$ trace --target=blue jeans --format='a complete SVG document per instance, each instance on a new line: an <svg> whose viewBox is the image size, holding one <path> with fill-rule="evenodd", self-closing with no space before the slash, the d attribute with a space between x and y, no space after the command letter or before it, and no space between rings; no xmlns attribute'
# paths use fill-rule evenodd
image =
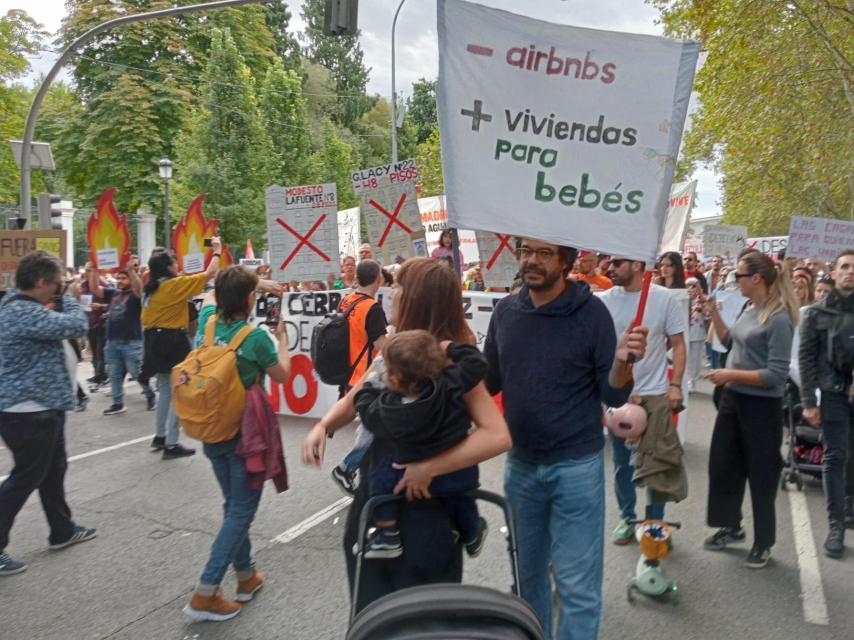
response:
<svg viewBox="0 0 854 640"><path fill-rule="evenodd" d="M352 449L339 464L338 467L348 474L354 474L359 469L362 460L367 450L373 441L374 437L372 433L365 428L362 424L358 424L356 431L356 438Z"/></svg>
<svg viewBox="0 0 854 640"><path fill-rule="evenodd" d="M613 437L609 432L609 440L612 444L614 471L614 486L621 517L632 520L636 519L636 490L633 480L634 468L631 462L632 451L626 446L623 440ZM645 514L644 518L648 517L652 519L664 520L665 503L647 503L649 513Z"/></svg>
<svg viewBox="0 0 854 640"><path fill-rule="evenodd" d="M509 457L505 469L505 492L516 522L522 596L535 610L545 631L545 640L551 640L552 600L549 566L553 567L560 606L557 637L561 640L593 640L597 638L602 606L603 561L605 498L604 456L601 451L579 459L572 459L552 464L532 464Z"/></svg>
<svg viewBox="0 0 854 640"><path fill-rule="evenodd" d="M249 488L247 475L243 459L234 453L240 438L236 438L226 442L202 445L204 452L211 462L215 476L220 485L224 498L224 521L213 543L208 561L200 579L200 585L214 586L221 583L229 565L233 565L236 571L245 571L254 567L255 562L252 556L249 532L251 524L257 511L262 491Z"/></svg>
<svg viewBox="0 0 854 640"><path fill-rule="evenodd" d="M67 468L67 458L64 434L65 412L50 410L31 413L16 413L0 412L0 436L11 452L14 460L14 466L9 476L0 486L0 552L8 546L10 530L17 515L31 494L37 489L50 529L49 544L67 541L72 535L76 526L65 499L64 478Z"/></svg>
<svg viewBox="0 0 854 640"><path fill-rule="evenodd" d="M124 397L123 386L125 376L129 373L134 380L139 380L140 365L142 356L142 340L131 341L117 340L108 340L105 349L105 356L109 369L112 400L114 404L123 404ZM151 397L155 394L147 384L143 389L146 397Z"/></svg>
<svg viewBox="0 0 854 640"><path fill-rule="evenodd" d="M178 443L179 427L179 423L172 404L171 374L165 373L156 373L155 377L157 381L157 388L160 398L156 408L156 435L159 437L165 437L165 442L166 446L172 446Z"/></svg>

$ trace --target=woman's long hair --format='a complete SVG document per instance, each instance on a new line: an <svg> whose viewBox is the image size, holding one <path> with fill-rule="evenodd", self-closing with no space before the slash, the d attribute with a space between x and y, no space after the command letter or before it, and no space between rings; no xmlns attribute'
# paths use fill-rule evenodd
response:
<svg viewBox="0 0 854 640"><path fill-rule="evenodd" d="M475 337L464 319L460 284L454 271L450 270L439 262L425 257L408 259L397 272L397 282L402 290L398 293L396 327L397 331L405 331L419 329L429 331L438 341L447 340L459 343L475 343Z"/></svg>
<svg viewBox="0 0 854 640"><path fill-rule="evenodd" d="M789 316L792 326L797 326L799 315L799 303L792 286L788 271L784 266L775 265L771 258L756 250L748 250L739 255L738 260L744 263L748 274L752 275L759 274L769 288L769 296L758 316L758 322L761 326L775 313L779 311L785 311Z"/></svg>
<svg viewBox="0 0 854 640"><path fill-rule="evenodd" d="M174 259L167 249L160 247L154 249L148 263L149 270L148 277L148 281L143 288L144 297L150 297L155 293L159 286L161 280L174 277L168 268L173 264Z"/></svg>
<svg viewBox="0 0 854 640"><path fill-rule="evenodd" d="M672 285L667 288L676 289L686 289L684 267L682 257L678 252L672 251L668 251L661 255L659 259L659 263L666 258L671 262L674 272ZM667 286L662 275L661 280L661 285Z"/></svg>

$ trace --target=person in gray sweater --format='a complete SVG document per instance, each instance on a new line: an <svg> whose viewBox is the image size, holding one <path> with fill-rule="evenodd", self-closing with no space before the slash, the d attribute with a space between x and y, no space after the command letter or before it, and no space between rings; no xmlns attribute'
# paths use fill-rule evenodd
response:
<svg viewBox="0 0 854 640"><path fill-rule="evenodd" d="M745 485L749 482L754 520L754 543L745 563L749 568L762 568L767 565L775 538L775 499L782 463L780 452L783 425L782 398L789 368L793 330L798 318L798 305L786 270L778 270L769 256L750 249L739 256L735 278L742 293L750 302L731 328L725 325L712 298L706 299L705 310L710 316L717 336L730 350L726 368L713 370L708 376L714 384L723 388L712 438L709 463L709 493L707 509L707 523L719 529L703 543L707 550L721 550L731 543L743 541L746 537L741 524Z"/></svg>

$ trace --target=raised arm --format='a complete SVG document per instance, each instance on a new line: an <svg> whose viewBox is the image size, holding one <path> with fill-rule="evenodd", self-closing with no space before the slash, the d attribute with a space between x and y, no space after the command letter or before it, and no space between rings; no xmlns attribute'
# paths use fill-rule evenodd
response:
<svg viewBox="0 0 854 640"><path fill-rule="evenodd" d="M138 298L141 298L142 288L143 284L139 274L139 261L136 256L132 256L128 264L127 271L132 293Z"/></svg>
<svg viewBox="0 0 854 640"><path fill-rule="evenodd" d="M214 236L211 240L211 247L213 251L212 257L205 272L206 281L213 279L219 271L220 259L222 248L220 239Z"/></svg>

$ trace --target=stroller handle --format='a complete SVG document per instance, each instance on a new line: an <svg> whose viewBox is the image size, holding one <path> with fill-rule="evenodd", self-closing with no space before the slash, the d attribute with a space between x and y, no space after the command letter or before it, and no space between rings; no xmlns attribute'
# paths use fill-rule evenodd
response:
<svg viewBox="0 0 854 640"><path fill-rule="evenodd" d="M365 549L365 539L368 527L374 511L379 507L386 504L405 500L405 495L386 494L370 498L363 507L359 516L356 545L356 566L350 616L350 623L356 616L361 575ZM475 489L459 494L473 499L489 502L497 506L502 510L508 530L507 547L511 562L511 567L513 578L513 591L518 597L520 594L520 579L518 563L518 553L515 523L510 505L504 497L495 493L479 489Z"/></svg>

